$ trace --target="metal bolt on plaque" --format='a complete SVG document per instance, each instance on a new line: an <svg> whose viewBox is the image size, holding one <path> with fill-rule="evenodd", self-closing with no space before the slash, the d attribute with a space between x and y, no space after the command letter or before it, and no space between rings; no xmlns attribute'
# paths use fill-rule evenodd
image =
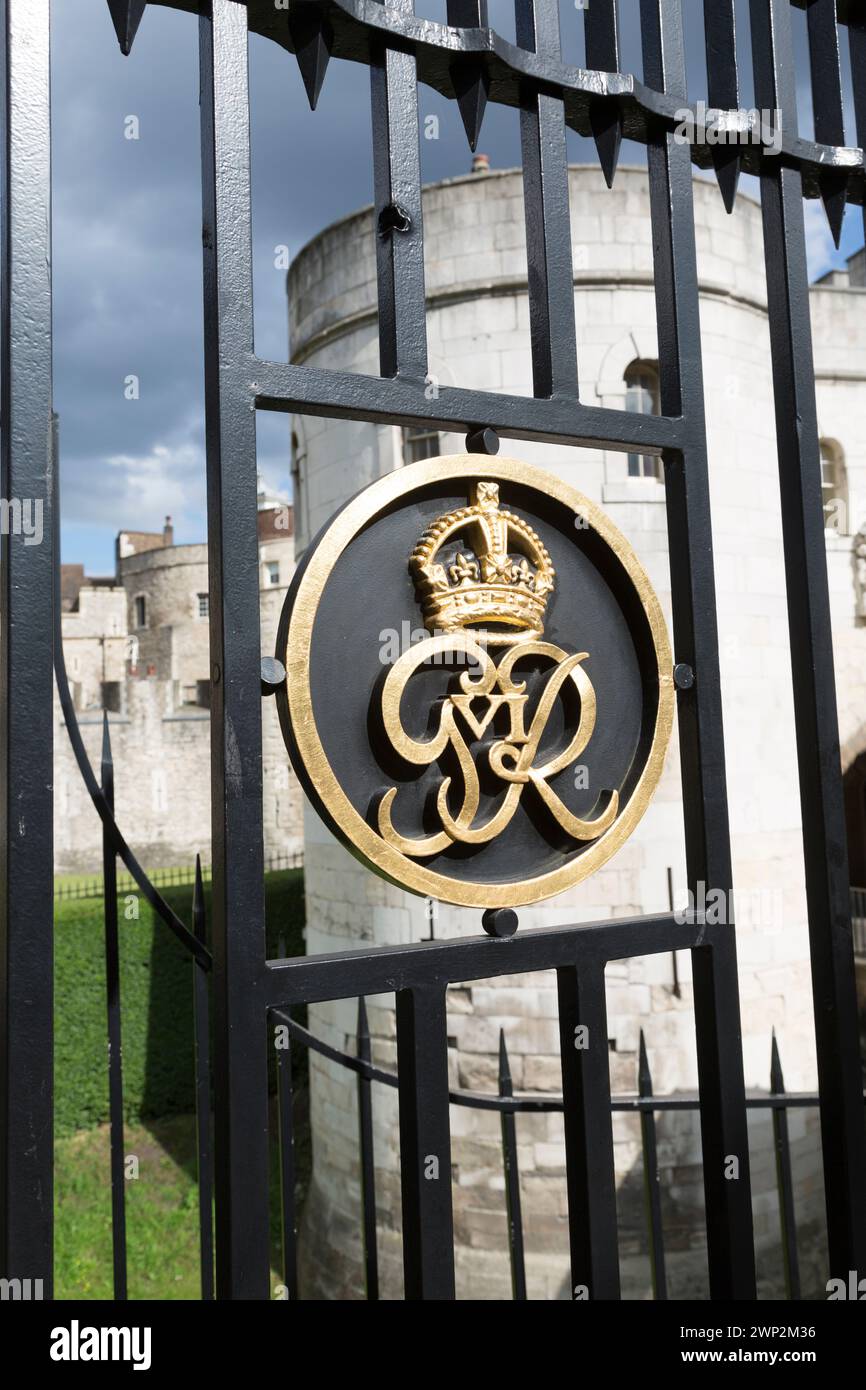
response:
<svg viewBox="0 0 866 1390"><path fill-rule="evenodd" d="M657 786L670 734L674 703L671 651L659 602L629 544L597 506L555 477L516 460L466 454L423 460L378 480L342 507L304 556L284 606L276 653L288 675L276 693L283 732L296 771L318 812L338 837L370 868L410 891L456 904L491 909L536 902L580 882L607 861L633 831Z"/></svg>

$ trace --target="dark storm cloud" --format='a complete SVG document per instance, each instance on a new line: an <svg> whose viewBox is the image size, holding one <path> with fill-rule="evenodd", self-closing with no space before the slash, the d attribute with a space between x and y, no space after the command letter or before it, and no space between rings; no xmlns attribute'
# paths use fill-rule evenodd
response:
<svg viewBox="0 0 866 1390"><path fill-rule="evenodd" d="M53 27L55 343L55 389L62 430L65 554L103 570L110 567L113 534L124 526L159 527L167 511L175 518L178 539L199 539L204 533L201 250L197 22L188 14L149 4L129 59L119 53L105 0L55 0ZM357 64L331 63L317 113L310 113L295 61L278 46L254 37L250 43L254 263L257 349L267 356L286 357L285 271L274 267L275 249L286 244L293 256L318 229L371 199L369 73ZM420 116L439 116L439 139L422 141L422 174L427 181L467 171L471 156L454 106L423 88L419 94ZM520 162L518 113L489 107L480 144L497 168ZM259 417L259 462L271 484L288 487L288 423L285 417ZM685 5L693 98L705 94L700 9L695 0ZM572 0L561 0L563 51L567 62L583 63L582 14ZM640 72L636 0L622 0L623 66ZM827 234L820 208L810 208L808 223L813 259L827 261ZM490 0L491 22L507 39L515 36L511 0ZM417 13L443 21L445 0L417 0ZM570 159L591 158L587 142L569 136ZM132 373L140 379L140 398L126 400L123 381ZM139 139L125 139L126 117L137 117ZM632 161L643 153L633 146L623 155Z"/></svg>

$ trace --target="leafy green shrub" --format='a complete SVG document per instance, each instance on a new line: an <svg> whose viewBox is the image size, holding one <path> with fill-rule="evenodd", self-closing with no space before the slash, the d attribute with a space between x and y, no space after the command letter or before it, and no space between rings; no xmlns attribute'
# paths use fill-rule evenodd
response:
<svg viewBox="0 0 866 1390"><path fill-rule="evenodd" d="M192 985L192 962L186 950L139 895L137 920L124 919L125 897L119 899L122 1035L125 1113L130 1120L137 1120L191 1112L194 1108ZM64 900L55 904L55 1133L60 1136L96 1125L108 1119L107 1046L103 909L100 899ZM287 870L267 875L266 886L268 953L276 956L278 938L283 937L287 956L303 953L304 898L302 870ZM191 922L192 886L167 889L163 895L183 922ZM206 912L210 917L210 884L205 887Z"/></svg>

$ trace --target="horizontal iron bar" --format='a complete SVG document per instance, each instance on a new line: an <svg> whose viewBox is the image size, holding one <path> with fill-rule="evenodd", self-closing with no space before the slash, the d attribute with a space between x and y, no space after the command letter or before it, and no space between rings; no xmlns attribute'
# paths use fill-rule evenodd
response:
<svg viewBox="0 0 866 1390"><path fill-rule="evenodd" d="M645 144L661 129L672 128L683 120L683 112L696 109L674 93L663 93L646 85L631 74L580 68L511 44L490 28L454 28L405 11L396 11L373 0L303 0L326 15L333 37L331 53L336 58L369 64L376 47L388 42L416 57L418 80L448 99L456 99L452 71L455 56L470 57L487 76L489 102L519 108L527 90L538 89L563 101L566 124L586 138L593 135L590 111L605 103L618 111L625 137ZM768 163L782 161L801 170L807 197L820 197L819 175L829 169L848 174L848 200L861 205L866 197L863 153L859 148L808 141L783 129L780 148L769 149L751 142L738 144L744 172L759 175ZM284 11L275 9L273 0L248 0L249 28L292 52L295 48ZM692 147L692 160L699 167L712 168L714 146L696 140Z"/></svg>
<svg viewBox="0 0 866 1390"><path fill-rule="evenodd" d="M381 378L253 358L251 389L257 408L390 424L398 417L402 424L464 433L479 426L493 426L501 436L571 444L580 447L596 447L621 452L638 451L657 456L664 449L678 450L684 445L685 427L683 420L590 406L569 398L535 398L441 386L438 395L428 400L430 380L401 377Z"/></svg>
<svg viewBox="0 0 866 1390"><path fill-rule="evenodd" d="M364 1059L342 1051L323 1041L280 1009L273 1009L270 1016L276 1023L287 1028L292 1036L302 1045L368 1080L396 1088L398 1080L397 1074ZM563 1108L563 1096L558 1093L502 1096L469 1091L457 1088L448 1091L451 1105L488 1111L516 1113L561 1113ZM700 1098L698 1093L663 1095L622 1094L611 1097L611 1110L632 1113L700 1110ZM746 1108L757 1110L781 1110L789 1108L816 1108L820 1102L819 1094L809 1092L753 1093L746 1094Z"/></svg>
<svg viewBox="0 0 866 1390"><path fill-rule="evenodd" d="M607 103L619 111L624 136L643 144L652 138L653 128L677 125L690 104L648 88L633 75L572 67L515 47L490 28L456 29L421 17L389 11L376 0L303 0L310 4L320 4L333 32L332 57L369 64L371 48L386 42L415 54L419 82L430 87L448 99L456 99L451 69L455 56L470 56L487 75L490 102L519 108L521 88L536 86L563 99L566 124L586 138L593 135L589 109ZM801 170L805 197L821 198L820 174L835 170L848 176L847 200L858 205L866 204L866 173L863 152L859 147L825 145L782 132L781 154L766 154L761 145L738 144L743 172L760 175L765 164L779 161ZM248 0L249 29L295 52L285 9L276 7L273 0ZM701 169L712 168L715 146L696 142L691 149L692 162ZM198 14L201 7L198 0L150 0L165 7ZM839 0L838 22L848 23L848 6ZM809 0L791 0L795 7L806 8Z"/></svg>
<svg viewBox="0 0 866 1390"><path fill-rule="evenodd" d="M267 962L260 985L266 1009L383 993L421 986L450 984L594 961L604 962L665 951L712 946L729 927L706 924L697 913L689 913L682 923L671 913L579 924L546 930L530 930L507 939L482 936L355 950Z"/></svg>

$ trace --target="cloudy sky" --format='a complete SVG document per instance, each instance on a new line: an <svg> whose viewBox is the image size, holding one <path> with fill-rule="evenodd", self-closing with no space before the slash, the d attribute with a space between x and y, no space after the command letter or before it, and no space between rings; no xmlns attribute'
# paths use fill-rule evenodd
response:
<svg viewBox="0 0 866 1390"><path fill-rule="evenodd" d="M53 0L55 402L61 418L64 559L84 561L93 574L112 570L114 533L125 526L157 530L170 512L178 542L200 540L205 534L202 362L201 207L199 156L197 23L192 16L149 4L130 58L121 57L105 0ZM250 43L253 147L253 216L257 351L274 359L287 357L284 271L275 269L275 248L287 245L292 255L320 228L371 198L368 73L357 64L331 63L317 113L311 115L293 56L276 46L254 37ZM420 113L440 116L439 139L421 141L424 180L463 173L469 168L469 150L456 111L435 93L420 90ZM288 492L288 418L259 414L259 466L269 483ZM518 113L489 108L480 144L496 168L519 163ZM701 5L686 0L691 98L706 96L702 54ZM812 274L838 262L820 206L808 205L807 220ZM574 0L560 0L565 60L583 63L582 16ZM621 0L625 68L640 73L636 0ZM490 0L491 23L513 40L513 3ZM848 255L863 241L860 218L849 212L841 249ZM444 20L445 0L416 0L417 13ZM592 158L585 142L570 135L570 159ZM140 378L139 400L127 400L123 384L130 374ZM810 134L810 113L804 85L800 128ZM126 139L130 116L137 118L138 139ZM804 16L795 11L801 60ZM743 53L748 58L748 25L740 24ZM639 147L627 147L623 160L643 158Z"/></svg>

